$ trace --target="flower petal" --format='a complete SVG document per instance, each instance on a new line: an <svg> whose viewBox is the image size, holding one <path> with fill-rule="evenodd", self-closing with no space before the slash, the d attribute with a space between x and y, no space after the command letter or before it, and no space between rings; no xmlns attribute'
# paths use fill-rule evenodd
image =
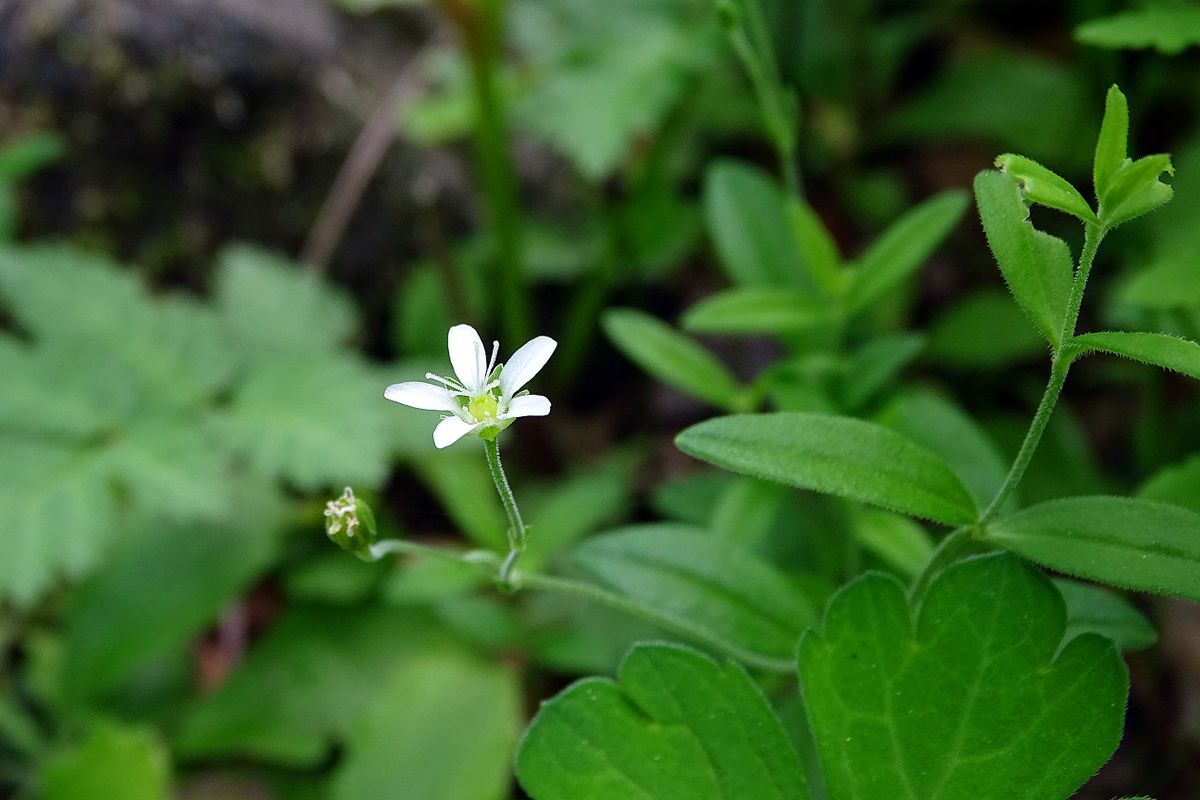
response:
<svg viewBox="0 0 1200 800"><path fill-rule="evenodd" d="M533 378L547 362L557 346L556 340L546 336L538 336L526 343L515 352L504 366L499 378L503 396L510 397Z"/></svg>
<svg viewBox="0 0 1200 800"><path fill-rule="evenodd" d="M486 381L487 356L482 342L476 330L471 325L461 324L450 328L448 335L448 348L450 360L457 376L467 390L474 394L479 392Z"/></svg>
<svg viewBox="0 0 1200 800"><path fill-rule="evenodd" d="M435 446L440 449L449 446L465 435L481 427L480 423L472 424L468 423L457 417L451 416L443 419L436 427L433 435Z"/></svg>
<svg viewBox="0 0 1200 800"><path fill-rule="evenodd" d="M418 409L441 411L457 412L459 405L450 391L442 387L420 381L410 381L391 385L386 388L384 395L386 399Z"/></svg>
<svg viewBox="0 0 1200 800"><path fill-rule="evenodd" d="M506 418L511 418L531 416L544 416L550 414L551 404L547 397L540 395L524 395L512 399L506 411L502 416Z"/></svg>

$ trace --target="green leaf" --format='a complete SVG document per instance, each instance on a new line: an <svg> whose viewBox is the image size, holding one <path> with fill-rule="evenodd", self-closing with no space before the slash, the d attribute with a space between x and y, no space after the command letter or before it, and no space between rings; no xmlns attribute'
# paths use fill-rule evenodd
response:
<svg viewBox="0 0 1200 800"><path fill-rule="evenodd" d="M406 796L444 800L501 800L509 795L511 758L522 716L519 680L512 668L449 648L440 648L411 657L373 687L369 710L350 732L346 756L332 780L332 800L356 800L394 796L400 791Z"/></svg>
<svg viewBox="0 0 1200 800"><path fill-rule="evenodd" d="M1029 201L1073 215L1085 223L1100 224L1095 212L1074 186L1060 176L1033 160L1014 154L1003 154L996 159L995 165L1018 183L1025 197Z"/></svg>
<svg viewBox="0 0 1200 800"><path fill-rule="evenodd" d="M66 149L66 142L64 137L58 133L46 131L34 131L7 142L0 148L0 185L18 181L61 159Z"/></svg>
<svg viewBox="0 0 1200 800"><path fill-rule="evenodd" d="M847 275L843 270L839 253L835 242L829 231L811 206L797 198L792 198L789 204L794 235L804 263L808 265L809 270L818 286L829 296L834 297L842 293Z"/></svg>
<svg viewBox="0 0 1200 800"><path fill-rule="evenodd" d="M1054 583L1065 601L1067 613L1067 629L1064 639L1069 640L1082 633L1093 632L1112 640L1122 651L1129 651L1147 649L1155 645L1158 637L1153 627L1133 605L1117 594L1099 587L1070 580L1056 579Z"/></svg>
<svg viewBox="0 0 1200 800"><path fill-rule="evenodd" d="M292 354L313 357L336 350L354 335L357 325L355 309L344 294L327 285L316 275L272 252L251 245L238 244L225 247L217 257L216 303L228 328L236 338L241 353L252 358L269 360L281 355Z"/></svg>
<svg viewBox="0 0 1200 800"><path fill-rule="evenodd" d="M1160 174L1174 175L1174 169L1169 155L1159 154L1144 157L1135 161L1123 164L1112 178L1107 189L1101 198L1100 215L1103 224L1111 228L1149 212L1169 201L1174 195L1173 189L1159 180Z"/></svg>
<svg viewBox="0 0 1200 800"><path fill-rule="evenodd" d="M517 754L517 774L523 787L533 800L722 800L726 798L805 800L809 795L800 763L780 723L760 691L737 664L719 664L689 649L659 645L638 645L619 667L618 682L597 678L583 679L543 704L526 733Z"/></svg>
<svg viewBox="0 0 1200 800"><path fill-rule="evenodd" d="M1171 505L1140 499L1098 496L1063 499L1040 504L988 525L985 538L1044 566L1071 575L1126 588L1200 600L1200 514Z"/></svg>
<svg viewBox="0 0 1200 800"><path fill-rule="evenodd" d="M707 225L722 266L735 285L746 287L754 286L795 287L811 291L814 287L802 260L782 189L769 177L757 168L731 161L717 161L706 172L703 198Z"/></svg>
<svg viewBox="0 0 1200 800"><path fill-rule="evenodd" d="M1039 333L1027 324L1027 318L1002 289L983 289L968 295L933 321L925 354L937 363L959 368L992 369L1027 360L1037 355L1046 355L1047 348Z"/></svg>
<svg viewBox="0 0 1200 800"><path fill-rule="evenodd" d="M375 372L354 358L298 353L260 363L235 392L227 413L218 424L228 446L244 456L258 474L283 479L302 489L313 490L350 484L376 486L387 474L389 465L388 406Z"/></svg>
<svg viewBox="0 0 1200 800"><path fill-rule="evenodd" d="M721 497L738 478L727 473L716 471L698 471L665 480L654 487L649 500L655 513L664 518L700 526L707 526L717 509Z"/></svg>
<svg viewBox="0 0 1200 800"><path fill-rule="evenodd" d="M1200 380L1200 344L1181 338L1158 333L1140 332L1098 332L1080 335L1071 339L1067 347L1072 359L1078 358L1095 351L1105 352L1177 372Z"/></svg>
<svg viewBox="0 0 1200 800"><path fill-rule="evenodd" d="M116 530L117 516L116 499L97 451L67 448L14 438L0 438L0 508L4 508L4 534L0 541L0 596L25 606L33 601L60 577L79 577L93 566Z"/></svg>
<svg viewBox="0 0 1200 800"><path fill-rule="evenodd" d="M1060 343L1073 274L1072 258L1066 242L1032 227L1018 184L1000 172L985 171L977 175L974 184L980 215L988 243L1016 301L1047 340L1057 347Z"/></svg>
<svg viewBox="0 0 1200 800"><path fill-rule="evenodd" d="M571 560L589 576L629 598L683 624L704 629L713 636L760 655L787 660L800 634L816 617L805 596L768 563L742 547L690 526L664 524L627 527L586 541L575 550Z"/></svg>
<svg viewBox="0 0 1200 800"><path fill-rule="evenodd" d="M920 355L925 346L926 340L921 334L909 333L882 337L870 340L854 351L846 361L845 372L841 380L841 398L846 410L856 410L867 404Z"/></svg>
<svg viewBox="0 0 1200 800"><path fill-rule="evenodd" d="M149 522L122 539L101 568L79 587L72 601L65 639L65 658L71 666L65 677L67 695L77 699L94 699L115 688L140 666L157 657L182 649L197 631L213 622L262 570L276 551L275 524L258 508L234 522L176 525Z"/></svg>
<svg viewBox="0 0 1200 800"><path fill-rule="evenodd" d="M1061 647L1067 622L1063 601L1049 581L1008 554L994 554L954 564L935 579L919 608L911 609L902 584L890 577L870 573L844 588L831 602L823 625L806 633L800 644L798 661L801 686L831 800L970 800L983 797L1010 800L1065 800L1109 758L1121 738L1128 681L1124 665L1111 643L1093 634L1079 635Z"/></svg>
<svg viewBox="0 0 1200 800"><path fill-rule="evenodd" d="M705 349L656 318L632 309L617 309L606 312L601 321L609 338L619 350L652 376L696 398L725 409L739 406L742 391L736 379L723 364Z"/></svg>
<svg viewBox="0 0 1200 800"><path fill-rule="evenodd" d="M51 757L42 767L40 796L48 800L166 800L170 797L171 771L167 748L150 729L106 721L93 722L80 743Z"/></svg>
<svg viewBox="0 0 1200 800"><path fill-rule="evenodd" d="M861 509L851 516L851 532L864 549L878 557L883 563L907 577L914 577L919 573L933 553L934 545L931 537L923 527L912 520L892 513L875 509Z"/></svg>
<svg viewBox="0 0 1200 800"><path fill-rule="evenodd" d="M686 429L676 439L677 446L686 453L735 472L839 496L952 525L969 524L977 518L977 508L966 488L945 463L923 448L883 426L851 418L809 413L775 413L754 415L736 415L709 420Z"/></svg>
<svg viewBox="0 0 1200 800"><path fill-rule="evenodd" d="M433 493L455 526L469 539L482 547L498 550L507 548L506 532L508 525L494 487L478 441L474 440L469 447L460 446L448 451L436 451L419 460L416 465L417 476Z"/></svg>
<svg viewBox="0 0 1200 800"><path fill-rule="evenodd" d="M1109 88L1106 96L1105 109L1094 157L1093 176L1095 193L1098 201L1102 201L1109 190L1114 178L1126 161L1129 121L1128 102L1120 90L1115 84Z"/></svg>
<svg viewBox="0 0 1200 800"><path fill-rule="evenodd" d="M967 197L962 191L947 191L929 198L897 220L860 255L849 292L848 302L851 312L861 311L892 291L919 269L959 222L967 206Z"/></svg>
<svg viewBox="0 0 1200 800"><path fill-rule="evenodd" d="M790 334L824 325L829 318L828 307L813 300L808 293L785 289L765 287L747 287L727 290L708 297L688 309L681 319L681 325L685 330L696 333L733 334Z"/></svg>
<svg viewBox="0 0 1200 800"><path fill-rule="evenodd" d="M1153 475L1138 489L1137 496L1143 499L1173 504L1200 513L1200 493L1195 490L1200 484L1200 454L1182 462L1163 469Z"/></svg>
<svg viewBox="0 0 1200 800"><path fill-rule="evenodd" d="M1084 22L1075 29L1075 39L1086 44L1113 49L1140 49L1153 47L1163 54L1174 55L1183 51L1186 47L1200 45L1200 8L1187 6L1152 5L1148 7L1128 11Z"/></svg>

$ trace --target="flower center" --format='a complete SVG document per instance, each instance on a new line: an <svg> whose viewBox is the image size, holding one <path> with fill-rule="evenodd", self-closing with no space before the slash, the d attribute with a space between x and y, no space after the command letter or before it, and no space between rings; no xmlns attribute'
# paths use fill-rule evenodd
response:
<svg viewBox="0 0 1200 800"><path fill-rule="evenodd" d="M499 412L499 404L497 398L490 393L485 393L472 398L468 403L466 407L467 412L478 422L483 422L497 417Z"/></svg>

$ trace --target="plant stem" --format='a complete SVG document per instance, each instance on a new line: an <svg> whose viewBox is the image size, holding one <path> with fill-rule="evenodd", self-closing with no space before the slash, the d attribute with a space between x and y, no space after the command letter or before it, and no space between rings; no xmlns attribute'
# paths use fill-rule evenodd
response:
<svg viewBox="0 0 1200 800"><path fill-rule="evenodd" d="M509 525L507 533L509 550L499 569L498 580L502 587L512 587L512 574L517 561L526 548L526 529L514 496L501 463L497 441L493 439L484 439L485 454L492 479L505 511Z"/></svg>
<svg viewBox="0 0 1200 800"><path fill-rule="evenodd" d="M638 618L659 628L707 646L749 666L775 673L792 673L796 667L790 660L771 657L748 650L689 623L660 613L652 608L641 605L623 596L588 583L534 573L528 574L517 572L514 577L516 587L555 592L591 600L607 607Z"/></svg>
<svg viewBox="0 0 1200 800"><path fill-rule="evenodd" d="M480 554L488 551L463 551L433 547L402 539L384 539L370 546L370 552L373 559L377 561L387 555L396 554L409 554L423 556L445 561L472 563L479 558Z"/></svg>
<svg viewBox="0 0 1200 800"><path fill-rule="evenodd" d="M1078 268L1073 281L1062 331L1052 357L1050 378L1026 435L1015 459L1000 489L980 518L981 524L993 518L1000 510L1022 479L1037 449L1064 386L1071 363L1071 357L1064 353L1075 333L1087 283L1096 253L1106 231L1102 228L1088 224L1085 228L1085 238Z"/></svg>

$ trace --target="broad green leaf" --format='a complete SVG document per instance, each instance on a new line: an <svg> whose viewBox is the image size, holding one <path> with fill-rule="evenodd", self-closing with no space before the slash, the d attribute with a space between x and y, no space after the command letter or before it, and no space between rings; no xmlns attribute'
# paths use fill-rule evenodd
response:
<svg viewBox="0 0 1200 800"><path fill-rule="evenodd" d="M1194 456L1183 462L1163 469L1152 476L1139 488L1137 495L1142 499L1174 504L1200 513L1200 492L1196 491L1200 484L1200 456Z"/></svg>
<svg viewBox="0 0 1200 800"><path fill-rule="evenodd" d="M676 445L687 454L736 472L843 497L951 525L968 524L977 519L976 505L965 487L944 462L917 444L885 427L857 419L820 414L784 412L780 413L721 417L691 426L676 437Z"/></svg>
<svg viewBox="0 0 1200 800"><path fill-rule="evenodd" d="M151 729L107 721L94 721L81 742L54 755L46 761L41 770L41 796L46 800L168 800L171 796L171 768L167 749Z"/></svg>
<svg viewBox="0 0 1200 800"><path fill-rule="evenodd" d="M1074 186L1060 176L1033 160L1014 154L1003 154L995 160L995 166L1018 182L1025 197L1029 201L1073 215L1085 223L1099 224L1099 221L1091 207Z"/></svg>
<svg viewBox="0 0 1200 800"><path fill-rule="evenodd" d="M1178 372L1193 378L1200 379L1200 345L1189 340L1157 333L1139 332L1096 332L1073 337L1068 344L1069 351L1075 359L1095 351L1105 352Z"/></svg>
<svg viewBox="0 0 1200 800"><path fill-rule="evenodd" d="M1173 189L1158 179L1164 173L1171 175L1175 173L1169 155L1159 154L1144 157L1135 161L1123 164L1112 178L1106 191L1102 196L1100 206L1100 218L1107 227L1114 227L1140 216L1168 202L1173 196Z"/></svg>
<svg viewBox="0 0 1200 800"><path fill-rule="evenodd" d="M896 221L859 256L849 292L848 302L851 312L861 311L892 291L920 268L958 223L967 207L967 197L962 191L946 191L926 200Z"/></svg>
<svg viewBox="0 0 1200 800"><path fill-rule="evenodd" d="M1017 302L1046 339L1056 346L1060 344L1073 273L1071 253L1064 241L1033 228L1017 182L996 171L985 171L978 174L973 185L986 238L1009 288Z"/></svg>
<svg viewBox="0 0 1200 800"><path fill-rule="evenodd" d="M953 367L988 369L1005 366L1047 353L1046 344L1037 331L1029 326L1022 311L1002 289L983 289L969 295L935 319L930 329L926 355L938 363Z"/></svg>
<svg viewBox="0 0 1200 800"><path fill-rule="evenodd" d="M788 659L799 635L816 617L805 596L768 563L744 548L689 526L662 524L630 527L584 541L573 553L572 562L594 579L646 607L756 654L777 659Z"/></svg>
<svg viewBox="0 0 1200 800"><path fill-rule="evenodd" d="M1191 6L1152 5L1088 21L1075 28L1075 39L1086 44L1115 49L1140 49L1152 47L1167 55L1176 55L1187 47L1200 45L1200 8Z"/></svg>
<svg viewBox="0 0 1200 800"><path fill-rule="evenodd" d="M302 489L311 490L354 484L374 487L386 476L389 464L388 417L389 409L374 371L353 357L298 353L260 363L238 388L225 415L218 424L228 446L243 456L258 474L280 478Z"/></svg>
<svg viewBox="0 0 1200 800"><path fill-rule="evenodd" d="M986 538L1053 570L1121 587L1200 600L1200 514L1176 506L1141 499L1099 496L1070 498L1038 504L1009 517L987 525Z"/></svg>
<svg viewBox="0 0 1200 800"><path fill-rule="evenodd" d="M728 369L707 350L659 320L644 313L630 309L615 309L607 312L601 321L611 341L629 358L654 377L688 394L722 408L731 409L740 403L741 387Z"/></svg>
<svg viewBox="0 0 1200 800"><path fill-rule="evenodd" d="M695 333L734 334L787 334L807 330L824 324L829 319L828 306L814 301L808 293L778 288L762 287L747 287L727 290L710 296L688 309L681 319L681 327Z"/></svg>
<svg viewBox="0 0 1200 800"><path fill-rule="evenodd" d="M533 800L731 800L738 797L759 800L805 800L809 797L805 777L794 749L761 692L737 664L719 664L692 650L662 645L638 645L621 664L617 682L596 677L581 680L541 706L518 749L516 768L521 785Z"/></svg>
<svg viewBox="0 0 1200 800"><path fill-rule="evenodd" d="M149 522L122 539L101 568L80 586L73 598L65 638L65 660L71 665L65 676L67 696L81 700L95 699L112 690L146 662L183 648L197 631L214 622L259 573L277 550L276 522L257 509L236 521L174 525Z"/></svg>
<svg viewBox="0 0 1200 800"><path fill-rule="evenodd" d="M773 180L757 168L735 162L718 161L708 169L705 179L704 200L707 226L722 265L734 284L745 287L754 286L795 287L812 291L812 281L804 265L788 214L788 208L783 192Z"/></svg>
<svg viewBox="0 0 1200 800"><path fill-rule="evenodd" d="M349 733L346 758L341 763L332 782L332 800L358 800L398 795L443 800L502 800L509 796L510 765L522 717L519 679L513 668L453 649L441 648L414 655L374 685L369 710Z"/></svg>
<svg viewBox="0 0 1200 800"><path fill-rule="evenodd" d="M357 325L355 310L346 296L325 283L316 275L272 252L249 245L238 244L225 247L217 257L216 304L242 355L259 359L268 359L291 354L313 357L336 350L354 335Z"/></svg>
<svg viewBox="0 0 1200 800"><path fill-rule="evenodd" d="M1067 629L1064 639L1069 640L1082 633L1093 632L1110 639L1123 651L1142 650L1154 646L1157 641L1157 634L1145 617L1130 603L1119 595L1103 588L1070 580L1056 579L1054 583L1065 601L1067 613Z"/></svg>
<svg viewBox="0 0 1200 800"><path fill-rule="evenodd" d="M875 398L899 373L919 356L925 346L926 340L921 334L909 333L876 338L863 344L845 361L845 372L841 379L841 398L846 410L857 410Z"/></svg>
<svg viewBox="0 0 1200 800"><path fill-rule="evenodd" d="M1067 621L1063 601L1049 581L1010 555L998 554L961 561L936 577L919 608L911 609L902 584L890 577L870 573L844 588L830 603L823 625L806 633L799 646L799 678L831 800L970 800L1002 797L1006 800L1065 800L1109 758L1121 738L1128 681L1124 665L1110 642L1095 634L1080 634L1062 646Z"/></svg>
<svg viewBox="0 0 1200 800"><path fill-rule="evenodd" d="M922 526L910 519L890 512L873 509L860 509L851 516L851 532L864 549L873 554L885 564L907 577L915 577L925 565L934 549L933 541L929 534Z"/></svg>
<svg viewBox="0 0 1200 800"><path fill-rule="evenodd" d="M997 493L1008 472L1008 463L994 441L976 422L954 403L937 393L926 390L911 390L899 395L880 413L878 421L942 458L961 480L980 508L985 507Z"/></svg>
<svg viewBox="0 0 1200 800"><path fill-rule="evenodd" d="M428 619L395 608L371 609L357 607L342 609L305 606L291 608L253 647L231 676L213 694L199 698L180 726L174 745L183 758L194 759L239 756L298 766L314 766L324 759L333 741L347 735L371 706L382 683L410 654L435 645Z"/></svg>
<svg viewBox="0 0 1200 800"><path fill-rule="evenodd" d="M0 438L0 508L4 509L3 533L0 537L0 597L27 606L61 577L77 578L93 566L115 532L118 518L116 499L98 451L69 448L14 438Z"/></svg>
<svg viewBox="0 0 1200 800"><path fill-rule="evenodd" d="M1126 160L1129 122L1128 104L1124 95L1117 86L1113 85L1109 89L1106 96L1105 109L1094 157L1093 173L1094 187L1097 200L1101 201L1110 188L1114 178Z"/></svg>

